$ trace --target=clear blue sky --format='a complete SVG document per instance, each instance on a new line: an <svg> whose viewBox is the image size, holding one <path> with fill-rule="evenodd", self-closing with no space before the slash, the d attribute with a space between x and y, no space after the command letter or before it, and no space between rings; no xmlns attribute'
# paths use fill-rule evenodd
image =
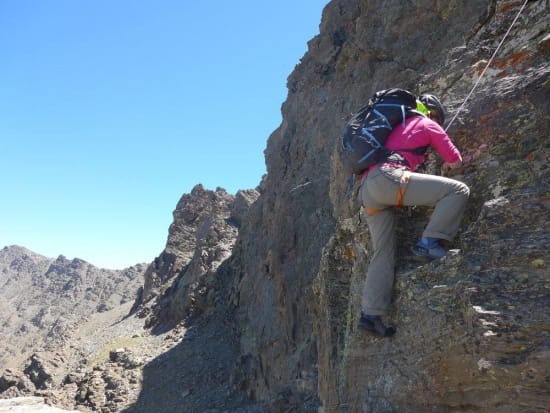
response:
<svg viewBox="0 0 550 413"><path fill-rule="evenodd" d="M264 151L269 134L281 123L280 108L287 96L286 79L307 49L307 41L318 34L322 10L327 0L280 0L274 1L230 0L0 0L0 247L17 244L49 257L81 258L103 268L119 269L140 262L149 262L164 249L173 211L180 197L201 182L208 190L221 186L231 193L257 186L265 172Z"/></svg>

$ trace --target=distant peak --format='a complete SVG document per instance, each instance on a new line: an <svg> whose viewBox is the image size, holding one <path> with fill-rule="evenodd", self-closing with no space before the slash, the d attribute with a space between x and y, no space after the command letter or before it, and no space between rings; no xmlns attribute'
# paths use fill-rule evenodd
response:
<svg viewBox="0 0 550 413"><path fill-rule="evenodd" d="M30 255L40 255L24 247L16 245L11 245L9 246L5 246L1 251L2 253L6 254L25 255L23 254Z"/></svg>

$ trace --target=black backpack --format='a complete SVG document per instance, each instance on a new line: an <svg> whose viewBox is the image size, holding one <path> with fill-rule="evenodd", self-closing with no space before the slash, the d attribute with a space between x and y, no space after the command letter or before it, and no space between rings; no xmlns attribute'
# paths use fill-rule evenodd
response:
<svg viewBox="0 0 550 413"><path fill-rule="evenodd" d="M405 90L395 88L379 91L373 95L367 104L357 111L347 123L344 129L341 140L341 160L346 171L353 174L359 174L369 167L386 159L392 155L392 151L388 150L384 145L393 127L411 116L422 116L422 113L417 111L416 96Z"/></svg>

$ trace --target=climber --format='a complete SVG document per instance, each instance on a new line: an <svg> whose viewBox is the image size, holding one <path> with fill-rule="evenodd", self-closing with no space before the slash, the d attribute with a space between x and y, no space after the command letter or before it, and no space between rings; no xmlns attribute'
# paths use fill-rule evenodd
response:
<svg viewBox="0 0 550 413"><path fill-rule="evenodd" d="M358 327L384 337L392 336L396 331L394 327L386 327L380 318L388 312L394 278L394 265L396 248L394 207L421 205L435 207L421 238L413 248L413 254L431 259L439 259L445 256L447 252L442 241L452 241L458 230L469 195L469 188L463 183L453 179L439 176L414 172L425 161L425 152L411 151L412 149L433 147L444 159L443 170L455 169L462 165L462 158L459 151L442 128L445 120L445 111L438 98L430 94L423 94L418 98L427 110L427 116L414 116L394 128L384 146L393 151L381 162L372 166L360 175L361 183L359 194L360 201L365 210L373 248L373 254L368 267L361 303L362 311Z"/></svg>

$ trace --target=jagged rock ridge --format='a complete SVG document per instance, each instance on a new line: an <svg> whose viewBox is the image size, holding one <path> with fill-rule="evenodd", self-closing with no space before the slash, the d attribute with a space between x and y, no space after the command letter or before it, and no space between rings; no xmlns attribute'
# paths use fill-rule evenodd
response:
<svg viewBox="0 0 550 413"><path fill-rule="evenodd" d="M161 323L175 324L188 316L191 310L201 312L208 306L204 300L214 298L205 296L207 290L213 293L206 284L215 282L216 274L219 267L231 254L244 215L260 194L255 190L240 190L235 196L228 193L222 188L218 188L214 191L206 190L199 184L193 188L190 194L184 194L178 203L173 213L174 220L170 227L166 248L146 270L144 287L140 291L133 312L139 310L142 316L150 315L147 325L157 325Z"/></svg>

